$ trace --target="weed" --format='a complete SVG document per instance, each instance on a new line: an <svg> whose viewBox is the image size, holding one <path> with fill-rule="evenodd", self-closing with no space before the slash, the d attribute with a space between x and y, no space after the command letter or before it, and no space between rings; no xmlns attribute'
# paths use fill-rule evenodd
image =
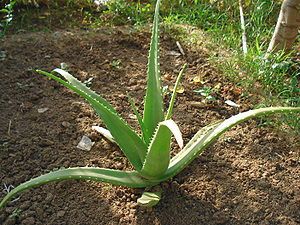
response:
<svg viewBox="0 0 300 225"><path fill-rule="evenodd" d="M213 101L217 99L214 96L213 98L214 89L210 87L206 86L203 87L196 90L194 90L194 92L199 94L205 98L205 100L209 101Z"/></svg>
<svg viewBox="0 0 300 225"><path fill-rule="evenodd" d="M2 37L6 32L9 26L10 25L13 18L14 7L16 3L16 0L10 0L5 6L4 8L0 9L0 15L3 14L2 19L0 22L0 37ZM0 17L1 19L1 15Z"/></svg>
<svg viewBox="0 0 300 225"><path fill-rule="evenodd" d="M123 62L119 59L114 59L116 60L112 60L111 65L112 68L116 70L120 69L121 67L121 63Z"/></svg>

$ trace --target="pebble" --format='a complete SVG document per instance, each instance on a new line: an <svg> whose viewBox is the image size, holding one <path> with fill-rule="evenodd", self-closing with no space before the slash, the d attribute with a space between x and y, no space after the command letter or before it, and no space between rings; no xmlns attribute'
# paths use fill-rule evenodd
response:
<svg viewBox="0 0 300 225"><path fill-rule="evenodd" d="M49 110L49 108L45 108L47 107L43 108L39 108L38 110L38 113L43 113Z"/></svg>
<svg viewBox="0 0 300 225"><path fill-rule="evenodd" d="M93 141L88 137L89 136L83 135L80 141L77 145L76 147L79 149L86 151L90 151L95 142L91 142Z"/></svg>
<svg viewBox="0 0 300 225"><path fill-rule="evenodd" d="M64 121L63 120L62 125L63 127L68 128L71 126L71 123Z"/></svg>

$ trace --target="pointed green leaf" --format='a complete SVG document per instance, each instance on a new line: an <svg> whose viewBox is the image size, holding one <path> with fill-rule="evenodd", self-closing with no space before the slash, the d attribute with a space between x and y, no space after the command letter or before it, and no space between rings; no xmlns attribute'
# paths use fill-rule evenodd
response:
<svg viewBox="0 0 300 225"><path fill-rule="evenodd" d="M9 192L0 203L0 208L4 207L7 202L19 193L28 189L52 182L57 181L68 180L72 179L85 180L90 180L104 182L109 183L114 185L118 185L136 188L142 188L152 186L156 184L149 181L139 176L137 172L133 171L131 172L100 168L84 167L78 167L74 168L64 169L48 173L40 176L21 184Z"/></svg>
<svg viewBox="0 0 300 225"><path fill-rule="evenodd" d="M66 71L58 68L54 69L53 72L55 72L59 74L65 78L70 84L78 89L82 92L83 92L89 95L89 97L96 99L99 102L111 111L117 114L116 110L113 107L113 106L98 94L92 90L83 83ZM83 95L82 97L84 97Z"/></svg>
<svg viewBox="0 0 300 225"><path fill-rule="evenodd" d="M141 113L139 113L134 101L128 93L128 99L132 109L133 110L135 115L136 115L137 119L142 131L143 135L144 138L146 132L146 128L144 124L143 120L140 114Z"/></svg>
<svg viewBox="0 0 300 225"><path fill-rule="evenodd" d="M136 170L140 171L142 167L143 163L142 163L146 155L147 147L143 141L127 124L118 114L111 110L107 103L103 102L106 101L99 96L94 92L93 92L83 84L79 82L76 78L70 79L71 75L65 72L61 73L62 76L66 77L70 83L68 83L60 78L50 73L42 71L36 71L39 73L47 76L57 81L78 94L87 100L92 106L104 122L121 149L128 159L136 169ZM56 72L63 72L60 70L56 70Z"/></svg>
<svg viewBox="0 0 300 225"><path fill-rule="evenodd" d="M152 207L156 205L157 205L161 198L161 192L144 192L142 196L137 200L138 205L145 207Z"/></svg>
<svg viewBox="0 0 300 225"><path fill-rule="evenodd" d="M181 148L183 146L183 142L181 133L176 123L172 120L167 120L159 123L158 127L148 148L148 150L143 167L140 173L143 177L158 179L163 175L167 169L169 165L170 159L170 145L172 132Z"/></svg>
<svg viewBox="0 0 300 225"><path fill-rule="evenodd" d="M169 106L167 112L167 116L166 114L165 120L171 119L172 115L172 113L176 97L177 93L177 90L182 77L186 68L187 68L187 64L184 64L184 65L181 70L176 80L175 84L171 98Z"/></svg>
<svg viewBox="0 0 300 225"><path fill-rule="evenodd" d="M159 63L159 51L158 47L159 37L159 10L160 0L158 0L156 4L153 26L152 31L152 35L149 54L148 62L147 81L147 87L145 100L143 121L146 128L146 131L144 135L144 140L149 144L152 136L159 122L164 121L164 110L162 93L161 86L160 74Z"/></svg>
<svg viewBox="0 0 300 225"><path fill-rule="evenodd" d="M209 146L221 135L226 131L238 124L245 121L255 117L277 113L300 112L300 107L271 107L267 108L263 108L252 110L235 115L221 123L218 123L205 127L204 132L200 130L190 141L171 161L169 167L164 175L161 180L169 179L177 174L183 169L195 158L201 153Z"/></svg>

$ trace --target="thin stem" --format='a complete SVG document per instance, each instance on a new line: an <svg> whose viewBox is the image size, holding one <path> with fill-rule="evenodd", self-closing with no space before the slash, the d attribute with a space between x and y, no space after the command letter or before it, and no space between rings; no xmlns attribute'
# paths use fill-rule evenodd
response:
<svg viewBox="0 0 300 225"><path fill-rule="evenodd" d="M248 51L247 46L246 32L245 23L243 9L242 4L242 0L239 0L240 17L241 22L242 36L242 47L244 55L246 55Z"/></svg>

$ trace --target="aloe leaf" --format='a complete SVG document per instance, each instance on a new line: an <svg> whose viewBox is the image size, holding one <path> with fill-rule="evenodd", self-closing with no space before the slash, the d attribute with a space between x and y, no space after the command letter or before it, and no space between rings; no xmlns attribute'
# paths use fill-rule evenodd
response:
<svg viewBox="0 0 300 225"><path fill-rule="evenodd" d="M156 205L157 205L161 198L161 192L144 192L141 197L137 200L138 205L145 207L152 207Z"/></svg>
<svg viewBox="0 0 300 225"><path fill-rule="evenodd" d="M169 165L170 159L170 149L171 137L172 133L173 133L180 147L184 146L183 145L183 141L181 133L176 123L172 120L165 120L167 121L160 122L156 131L155 132L151 142L148 148L148 150L143 167L140 173L143 177L158 179L164 174L167 169Z"/></svg>
<svg viewBox="0 0 300 225"><path fill-rule="evenodd" d="M152 36L151 41L148 61L147 82L147 87L145 100L143 120L146 130L144 136L144 140L149 144L152 136L159 122L164 121L164 110L162 93L161 86L160 74L159 63L159 51L158 47L159 37L159 10L160 0L157 0L152 30Z"/></svg>
<svg viewBox="0 0 300 225"><path fill-rule="evenodd" d="M113 112L117 114L116 110L113 107L113 106L98 94L89 88L83 83L66 71L58 68L54 69L53 72L55 72L63 76L72 86L76 87L81 91L86 93L91 96L90 97L95 99L105 106L106 107Z"/></svg>
<svg viewBox="0 0 300 225"><path fill-rule="evenodd" d="M171 159L171 163L169 164L173 164L174 161L178 161L182 159L180 158L183 158L187 152L185 151L189 151L191 147L192 146L198 141L203 138L216 127L222 123L222 121L217 121L213 123L201 128L193 137L184 147L184 148Z"/></svg>
<svg viewBox="0 0 300 225"><path fill-rule="evenodd" d="M143 137L146 132L146 130L142 117L138 111L138 110L133 99L132 99L130 95L128 95L128 99L132 109L137 118L139 124L141 128L143 135Z"/></svg>
<svg viewBox="0 0 300 225"><path fill-rule="evenodd" d="M197 133L183 149L173 158L171 160L169 167L163 177L161 177L161 180L165 180L171 178L177 174L183 169L194 159L200 154L217 139L221 135L226 131L238 124L255 117L272 114L279 113L300 112L300 107L271 107L267 108L263 108L252 110L247 111L236 115L220 123L215 124L211 126L207 126L205 132L201 132Z"/></svg>
<svg viewBox="0 0 300 225"><path fill-rule="evenodd" d="M125 155L135 168L136 170L140 171L142 167L145 156L146 155L147 147L141 138L135 132L118 114L111 110L107 105L102 102L105 99L99 100L99 95L89 89L81 83L79 86L78 82L74 79L71 80L69 76L73 76L68 74L68 80L72 83L69 83L54 75L53 74L38 70L37 72L41 74L45 75L57 81L78 94L87 100L92 106L104 122L111 133L113 137L118 144ZM61 75L66 76L66 71ZM56 70L57 72L61 72L60 70Z"/></svg>
<svg viewBox="0 0 300 225"><path fill-rule="evenodd" d="M185 69L187 68L187 64L184 64L184 65L181 70L176 80L175 84L171 98L169 106L167 112L167 116L166 114L165 120L171 119L172 115L172 113L176 97L177 93L177 90L184 73Z"/></svg>
<svg viewBox="0 0 300 225"><path fill-rule="evenodd" d="M18 186L12 190L4 197L0 203L0 208L4 207L8 201L19 193L28 189L52 182L57 181L68 180L72 179L85 180L90 180L104 182L109 183L114 185L118 185L130 187L135 188L142 188L151 186L155 185L155 184L139 176L137 172L133 171L123 171L101 168L82 167L73 168L63 169L46 174L32 179Z"/></svg>

